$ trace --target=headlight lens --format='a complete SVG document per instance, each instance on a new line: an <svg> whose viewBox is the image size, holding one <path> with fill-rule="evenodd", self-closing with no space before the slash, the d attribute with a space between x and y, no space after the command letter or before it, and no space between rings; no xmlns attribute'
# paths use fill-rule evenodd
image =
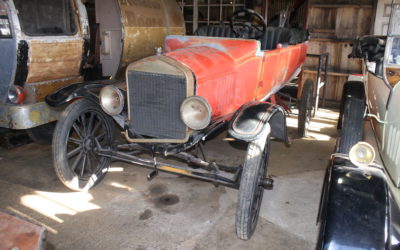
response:
<svg viewBox="0 0 400 250"><path fill-rule="evenodd" d="M367 166L372 163L375 159L375 151L373 147L369 144L365 142L360 142L352 146L350 150L349 155L351 162L355 165L360 167Z"/></svg>
<svg viewBox="0 0 400 250"><path fill-rule="evenodd" d="M212 111L210 106L206 100L198 96L193 96L185 99L181 105L181 117L186 126L194 130L200 130L206 128L209 124L211 120Z"/></svg>
<svg viewBox="0 0 400 250"><path fill-rule="evenodd" d="M112 116L116 115L122 112L124 105L124 96L121 90L114 86L110 85L109 86L103 87L100 92L99 99L100 97L100 103L103 110L108 114Z"/></svg>
<svg viewBox="0 0 400 250"><path fill-rule="evenodd" d="M17 85L14 85L10 87L8 91L8 98L11 103L15 104L19 104L23 103L23 102L25 98L25 92L23 88Z"/></svg>

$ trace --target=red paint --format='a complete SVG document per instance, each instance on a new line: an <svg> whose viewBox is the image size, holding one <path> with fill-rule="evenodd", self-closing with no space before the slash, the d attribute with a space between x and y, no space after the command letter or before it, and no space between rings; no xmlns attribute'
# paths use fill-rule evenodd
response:
<svg viewBox="0 0 400 250"><path fill-rule="evenodd" d="M196 79L196 95L200 96L206 99L212 108L214 119L233 113L241 106L250 101L259 100L268 95L272 95L278 91L302 65L306 57L307 43L304 43L268 51L261 51L259 42L255 40L224 38L196 37L179 36L170 36L166 38L165 47L167 52L166 55L184 64L192 70Z"/></svg>

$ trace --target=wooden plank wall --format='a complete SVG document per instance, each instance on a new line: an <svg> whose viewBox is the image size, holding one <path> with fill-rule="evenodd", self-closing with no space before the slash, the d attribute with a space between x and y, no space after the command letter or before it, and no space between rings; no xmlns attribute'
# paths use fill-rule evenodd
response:
<svg viewBox="0 0 400 250"><path fill-rule="evenodd" d="M307 27L310 33L311 38L309 44L308 53L315 54L330 53L330 61L328 67L328 85L326 91L326 99L332 101L339 102L341 98L341 94L343 86L349 75L353 73L361 73L361 61L357 59L350 59L347 57L352 49L350 45L357 37L369 34L371 27L371 22L374 15L373 0L341 0L337 1L329 0L310 0L307 19ZM307 58L303 73L303 79L312 78L316 82L316 72L318 61L316 58Z"/></svg>

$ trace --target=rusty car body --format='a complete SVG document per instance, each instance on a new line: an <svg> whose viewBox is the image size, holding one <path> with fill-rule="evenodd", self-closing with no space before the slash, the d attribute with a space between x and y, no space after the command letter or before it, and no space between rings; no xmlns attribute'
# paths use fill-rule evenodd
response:
<svg viewBox="0 0 400 250"><path fill-rule="evenodd" d="M147 177L150 181L160 171L196 178L240 189L236 218L236 231L239 238L246 240L250 238L255 230L264 189L273 187L273 180L267 176L267 169L271 137L289 144L284 109L278 105L276 93L299 73L306 56L308 33L301 29L268 27L260 15L251 10L243 9L234 13L230 26L203 26L192 36L168 35L165 40L164 51L130 64L126 70L126 81L112 83L96 82L69 86L46 97L46 102L53 107L68 105L56 126L53 142L53 161L56 172L62 183L71 189L79 191L89 189L102 180L112 160L129 162L153 170ZM192 153L195 148L202 152L202 143L215 133L226 128L232 138L249 143L244 163L239 166L227 166L207 161L206 157ZM118 142L114 136L114 121L125 136L126 142ZM173 164L162 160L168 156L187 163Z"/></svg>
<svg viewBox="0 0 400 250"><path fill-rule="evenodd" d="M162 47L165 35L174 34L184 34L184 27L182 14L176 2L172 0L153 0L149 1L129 0L39 0L32 1L12 0L0 1L0 128L19 129L28 129L39 137L43 136L43 125L58 120L62 110L51 109L44 101L45 96L63 87L86 80L94 80L123 77L124 70L128 64L139 59L153 54L156 47Z"/></svg>

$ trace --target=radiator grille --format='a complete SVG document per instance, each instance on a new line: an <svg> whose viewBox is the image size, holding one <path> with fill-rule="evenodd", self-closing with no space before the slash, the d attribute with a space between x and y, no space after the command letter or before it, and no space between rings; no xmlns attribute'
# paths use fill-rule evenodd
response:
<svg viewBox="0 0 400 250"><path fill-rule="evenodd" d="M180 105L186 97L186 80L184 76L172 75L138 71L132 71L128 73L129 102L130 122L129 126L132 133L139 135L152 137L162 139L184 139L186 134L186 127L182 121L180 115Z"/></svg>

